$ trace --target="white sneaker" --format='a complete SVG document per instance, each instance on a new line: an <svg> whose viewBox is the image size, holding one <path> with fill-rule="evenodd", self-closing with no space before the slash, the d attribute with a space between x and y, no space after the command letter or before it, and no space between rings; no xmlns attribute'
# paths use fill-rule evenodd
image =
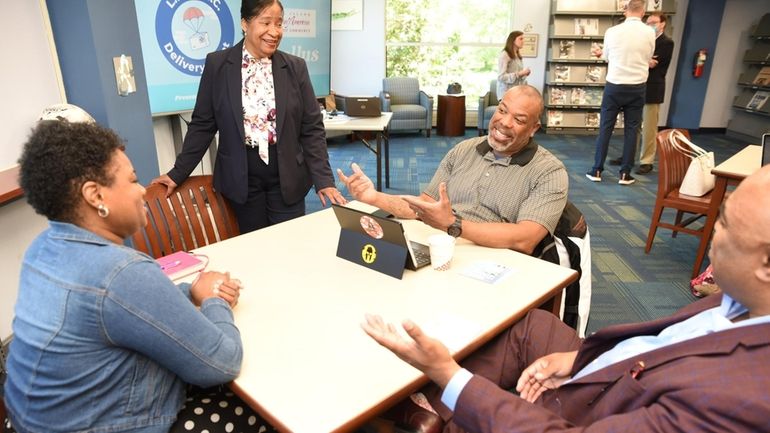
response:
<svg viewBox="0 0 770 433"><path fill-rule="evenodd" d="M594 171L590 171L586 173L586 177L590 180L594 182L601 182L601 171L596 170L598 171L592 172Z"/></svg>

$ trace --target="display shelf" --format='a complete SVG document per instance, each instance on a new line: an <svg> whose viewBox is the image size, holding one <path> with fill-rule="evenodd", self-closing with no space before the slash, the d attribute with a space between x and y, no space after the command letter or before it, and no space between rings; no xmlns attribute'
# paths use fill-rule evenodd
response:
<svg viewBox="0 0 770 433"><path fill-rule="evenodd" d="M765 14L756 25L751 26L750 35L752 45L744 54L743 59L744 69L737 81L738 93L732 102L733 114L728 123L727 135L744 139L750 137L756 140L760 140L763 133L770 132L768 125L768 117L770 117L770 14Z"/></svg>
<svg viewBox="0 0 770 433"><path fill-rule="evenodd" d="M598 120L607 68L607 61L592 55L597 49L603 49L603 38L607 29L620 23L623 18L623 0L553 0L549 29L549 37L544 95L546 109L542 121L546 133L567 134L598 134ZM676 6L674 0L647 0L647 11L659 10L670 16L675 12ZM623 127L621 122L616 127L615 132L621 131ZM554 120L554 115L558 115L558 120Z"/></svg>

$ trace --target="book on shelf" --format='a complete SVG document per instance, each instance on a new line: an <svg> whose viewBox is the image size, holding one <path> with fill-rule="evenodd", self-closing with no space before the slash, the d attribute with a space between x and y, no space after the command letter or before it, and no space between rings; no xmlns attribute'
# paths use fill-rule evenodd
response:
<svg viewBox="0 0 770 433"><path fill-rule="evenodd" d="M599 22L598 18L574 18L574 35L599 35Z"/></svg>
<svg viewBox="0 0 770 433"><path fill-rule="evenodd" d="M547 126L551 127L556 126L562 126L563 120L563 112L559 110L548 110L547 115Z"/></svg>
<svg viewBox="0 0 770 433"><path fill-rule="evenodd" d="M763 86L770 86L770 66L763 66L751 83L754 85Z"/></svg>
<svg viewBox="0 0 770 433"><path fill-rule="evenodd" d="M566 65L556 65L554 72L554 82L570 82L570 76L571 70L570 66Z"/></svg>
<svg viewBox="0 0 770 433"><path fill-rule="evenodd" d="M549 103L553 105L565 105L567 100L567 91L563 89L551 87L549 90Z"/></svg>
<svg viewBox="0 0 770 433"><path fill-rule="evenodd" d="M586 67L585 82L598 83L602 81L603 73L603 67L595 65L590 65Z"/></svg>
<svg viewBox="0 0 770 433"><path fill-rule="evenodd" d="M662 11L662 5L663 1L661 0L648 0L647 5L647 11Z"/></svg>
<svg viewBox="0 0 770 433"><path fill-rule="evenodd" d="M770 97L770 92L766 91L756 91L753 95L750 101L746 104L746 109L758 111L762 109L762 108Z"/></svg>
<svg viewBox="0 0 770 433"><path fill-rule="evenodd" d="M616 3L616 11L626 11L629 0L617 0Z"/></svg>
<svg viewBox="0 0 770 433"><path fill-rule="evenodd" d="M585 90L581 87L573 88L570 97L570 103L574 105L584 105L587 103L585 98L586 94Z"/></svg>
<svg viewBox="0 0 770 433"><path fill-rule="evenodd" d="M592 87L585 89L584 104L589 105L596 106L600 106L602 101L603 93L603 88Z"/></svg>
<svg viewBox="0 0 770 433"><path fill-rule="evenodd" d="M603 49L603 43L601 42L593 42L592 41L591 46L589 53L589 58L592 59L601 59L601 53Z"/></svg>
<svg viewBox="0 0 770 433"><path fill-rule="evenodd" d="M586 113L585 116L585 127L587 127L594 128L599 127L600 113L596 112L592 112L594 113Z"/></svg>
<svg viewBox="0 0 770 433"><path fill-rule="evenodd" d="M575 50L574 51L575 41L573 40L561 40L559 44L559 59L569 59L574 58L574 54Z"/></svg>
<svg viewBox="0 0 770 433"><path fill-rule="evenodd" d="M202 270L206 267L207 262L196 255L183 251L179 251L166 256L161 257L156 260L164 273L172 280L177 280Z"/></svg>

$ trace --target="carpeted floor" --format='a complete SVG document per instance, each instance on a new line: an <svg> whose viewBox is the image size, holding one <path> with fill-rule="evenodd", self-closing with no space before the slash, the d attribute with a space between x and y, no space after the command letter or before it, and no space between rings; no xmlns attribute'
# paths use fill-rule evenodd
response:
<svg viewBox="0 0 770 433"><path fill-rule="evenodd" d="M650 254L645 254L644 249L657 187L657 171L644 175L634 175L638 181L629 187L617 184L616 167L606 166L602 183L590 182L584 175L592 166L595 136L553 135L537 133L536 140L563 161L570 175L570 198L584 213L591 232L593 271L593 297L588 331L592 332L609 324L643 321L663 316L696 299L689 292L689 278L697 247L697 238L686 234L671 239L669 230L659 230ZM477 130L468 128L465 137L443 137L433 134L430 139L416 133L393 134L390 141L391 187L386 192L397 194L418 194L429 182L438 164L448 150L460 141L477 135ZM345 137L329 139L329 152L332 169L341 168L347 172L351 163L356 161L373 180L376 173L376 160L374 155L359 142L351 142ZM715 153L717 165L747 144L715 133L697 133L692 135L695 143ZM312 190L306 200L308 213L322 209L317 197ZM620 155L622 136L615 136L611 143L609 159ZM674 219L672 213L663 216ZM338 188L344 190L339 180Z"/></svg>

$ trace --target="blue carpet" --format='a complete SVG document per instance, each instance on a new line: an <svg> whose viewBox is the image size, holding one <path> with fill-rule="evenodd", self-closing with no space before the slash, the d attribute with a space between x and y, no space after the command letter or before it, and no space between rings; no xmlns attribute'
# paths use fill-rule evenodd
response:
<svg viewBox="0 0 770 433"><path fill-rule="evenodd" d="M590 182L584 175L592 166L595 136L551 135L537 133L536 140L563 161L570 175L570 199L584 213L591 232L593 284L593 296L588 332L611 324L644 321L666 315L696 299L689 292L689 278L698 244L697 237L684 234L672 239L668 230L659 230L650 254L645 254L644 249L657 187L657 171L644 175L634 175L638 182L629 186L617 185L616 167L607 166L601 183ZM433 135L429 138L418 134L393 134L390 141L391 186L386 193L418 195L428 183L440 161L449 149L460 141L477 135L477 129L466 129L466 137L444 137ZM332 169L341 168L347 173L352 162L358 163L370 178L376 179L376 157L359 142L351 142L344 136L327 141ZM717 165L747 144L716 133L695 133L692 140L700 146L715 153ZM622 136L612 138L608 160L621 154ZM317 197L312 190L306 200L308 213L322 209ZM673 219L673 213L665 213L664 218ZM344 192L344 186L338 181L338 188Z"/></svg>

